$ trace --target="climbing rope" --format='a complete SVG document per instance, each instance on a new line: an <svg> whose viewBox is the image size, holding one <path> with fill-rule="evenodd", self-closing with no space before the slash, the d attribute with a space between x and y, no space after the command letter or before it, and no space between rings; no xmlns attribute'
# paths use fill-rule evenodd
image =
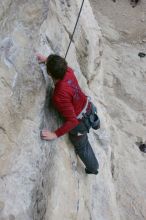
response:
<svg viewBox="0 0 146 220"><path fill-rule="evenodd" d="M65 55L65 59L66 59L70 46L73 39L74 34L77 26L80 15L83 7L84 1L85 0L83 0L81 5L79 13L77 19L73 32L70 39L70 43L69 44Z"/></svg>

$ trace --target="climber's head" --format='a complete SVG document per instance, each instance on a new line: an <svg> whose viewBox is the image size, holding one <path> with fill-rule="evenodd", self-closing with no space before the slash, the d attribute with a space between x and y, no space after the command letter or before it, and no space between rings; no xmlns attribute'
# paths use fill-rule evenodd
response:
<svg viewBox="0 0 146 220"><path fill-rule="evenodd" d="M51 75L52 78L56 80L63 79L64 76L67 70L67 64L66 60L58 55L52 54L48 56L47 61L47 72L50 76Z"/></svg>

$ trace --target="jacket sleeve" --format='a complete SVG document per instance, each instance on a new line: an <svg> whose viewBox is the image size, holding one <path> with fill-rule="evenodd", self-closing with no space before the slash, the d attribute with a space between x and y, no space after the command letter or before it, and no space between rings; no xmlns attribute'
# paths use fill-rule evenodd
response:
<svg viewBox="0 0 146 220"><path fill-rule="evenodd" d="M65 119L65 123L59 128L55 131L54 132L56 133L57 137L59 137L70 131L72 129L77 125L79 124L79 121L77 120L73 105L72 104L71 98L69 94L62 91L62 94L57 95L57 97L54 97L53 101L55 106L60 113Z"/></svg>

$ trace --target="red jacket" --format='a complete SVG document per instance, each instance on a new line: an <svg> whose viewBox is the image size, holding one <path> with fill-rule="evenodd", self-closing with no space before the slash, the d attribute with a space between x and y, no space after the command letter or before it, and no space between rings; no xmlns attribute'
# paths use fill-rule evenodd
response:
<svg viewBox="0 0 146 220"><path fill-rule="evenodd" d="M67 71L63 79L58 81L55 86L53 97L53 102L56 108L61 114L65 119L65 123L59 128L55 131L56 135L59 137L63 135L68 132L76 126L77 126L79 122L77 118L77 115L81 112L85 105L87 100L87 96L83 93L80 87L72 69L68 67Z"/></svg>

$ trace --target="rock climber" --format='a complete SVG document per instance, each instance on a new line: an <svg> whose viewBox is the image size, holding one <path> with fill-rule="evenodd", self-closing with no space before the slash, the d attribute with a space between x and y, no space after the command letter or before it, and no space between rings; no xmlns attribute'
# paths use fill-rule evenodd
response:
<svg viewBox="0 0 146 220"><path fill-rule="evenodd" d="M91 146L89 142L87 134L90 128L98 129L100 126L100 121L96 113L95 107L93 104L83 92L80 87L76 78L74 72L67 64L66 60L58 55L52 54L47 57L37 53L37 58L40 63L46 63L47 72L52 78L55 86L52 98L53 103L55 107L58 111L65 119L63 125L56 130L52 132L47 129L43 129L41 132L41 139L49 141L57 138L69 132L69 138L71 142L74 146L76 154L78 155L83 162L85 166L85 172L88 174L98 174L99 165Z"/></svg>

